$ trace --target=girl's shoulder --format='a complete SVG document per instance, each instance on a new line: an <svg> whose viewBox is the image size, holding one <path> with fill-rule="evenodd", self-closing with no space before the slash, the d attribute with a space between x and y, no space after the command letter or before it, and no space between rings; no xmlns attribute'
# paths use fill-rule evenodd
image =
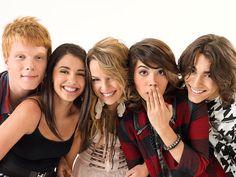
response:
<svg viewBox="0 0 236 177"><path fill-rule="evenodd" d="M19 105L22 109L29 111L30 112L28 113L33 112L37 113L39 110L41 114L42 109L41 111L41 104L40 97L36 96L31 96L33 97L28 97L22 101Z"/></svg>
<svg viewBox="0 0 236 177"><path fill-rule="evenodd" d="M136 110L129 110L131 109L126 110L125 114L122 116L124 117L118 118L118 121L122 124L126 124L124 125L129 126L135 128L136 130L136 125L142 126L140 127L147 125L149 121L148 122L147 114L145 108L141 107L140 108L139 110L134 109Z"/></svg>
<svg viewBox="0 0 236 177"><path fill-rule="evenodd" d="M28 119L30 120L28 121L34 121L39 122L40 119L42 115L42 111L41 106L40 98L35 96L36 97L29 97L23 100L21 104L20 102L19 108L19 112L20 110L21 114L25 114L21 117L24 117Z"/></svg>
<svg viewBox="0 0 236 177"><path fill-rule="evenodd" d="M14 110L8 118L6 122L6 126L8 124L12 124L15 126L14 129L15 130L19 131L17 132L22 132L22 134L29 134L33 132L37 126L40 120L41 116L41 111L40 107L37 102L33 99L28 99L28 98L24 100L23 100Z"/></svg>

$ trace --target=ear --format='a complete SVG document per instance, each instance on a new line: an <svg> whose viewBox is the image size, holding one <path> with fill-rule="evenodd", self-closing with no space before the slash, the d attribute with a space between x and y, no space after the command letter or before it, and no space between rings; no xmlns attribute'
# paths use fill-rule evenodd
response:
<svg viewBox="0 0 236 177"><path fill-rule="evenodd" d="M8 59L6 58L4 58L4 63L7 64Z"/></svg>
<svg viewBox="0 0 236 177"><path fill-rule="evenodd" d="M6 58L4 58L4 61L6 69L8 70L8 59Z"/></svg>

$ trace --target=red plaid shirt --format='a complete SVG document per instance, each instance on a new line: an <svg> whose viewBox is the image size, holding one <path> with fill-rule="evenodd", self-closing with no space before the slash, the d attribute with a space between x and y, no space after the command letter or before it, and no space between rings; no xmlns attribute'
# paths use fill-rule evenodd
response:
<svg viewBox="0 0 236 177"><path fill-rule="evenodd" d="M190 110L186 92L185 91L181 91L176 94L176 100L172 103L175 110L175 123L171 125L173 129L176 133L180 134L184 143L184 150L180 161L178 164L167 150L166 151L161 148L164 160L174 177L188 177L192 176L205 177L222 177L226 176L218 162L212 155L209 161L209 144L208 131L209 129L207 107L204 103L198 104L192 104L192 108ZM118 126L118 134L129 168L131 168L139 164L143 164L145 161L151 177L162 177L161 172L161 168L156 151L152 144L152 133L150 124L145 111L141 111L137 113L129 112L121 119L119 119ZM137 114L137 122L134 118L134 114ZM137 129L135 125L138 125L139 129L138 131Z"/></svg>
<svg viewBox="0 0 236 177"><path fill-rule="evenodd" d="M0 73L0 124L7 118L10 112L9 105L9 89L8 78L8 74L5 70L5 72Z"/></svg>

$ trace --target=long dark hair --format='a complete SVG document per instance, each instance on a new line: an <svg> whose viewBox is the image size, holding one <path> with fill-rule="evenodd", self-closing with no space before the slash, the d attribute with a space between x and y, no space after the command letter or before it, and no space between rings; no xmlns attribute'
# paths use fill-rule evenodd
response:
<svg viewBox="0 0 236 177"><path fill-rule="evenodd" d="M41 103L43 112L44 112L46 121L50 129L55 135L56 136L61 139L60 135L56 127L55 120L55 115L54 106L55 104L53 100L54 91L53 82L53 71L56 65L61 59L61 58L67 54L71 54L79 58L85 63L86 57L86 51L79 46L74 44L65 43L57 47L51 55L47 66L46 75L43 82L44 86L43 86ZM91 88L87 70L85 70L85 88L83 92L79 97L74 100L74 104L78 107L80 108L80 112L79 119L77 126L78 130L81 131L81 136L83 137L86 132L87 128L87 123L86 119L87 119L89 113L90 97Z"/></svg>
<svg viewBox="0 0 236 177"><path fill-rule="evenodd" d="M131 107L135 107L135 103L138 108L140 105L140 98L135 88L134 77L134 70L138 60L139 60L146 65L151 68L155 68L160 67L164 70L168 83L164 96L166 98L172 97L173 91L177 88L179 88L180 80L178 79L178 75L179 73L175 59L175 57L172 51L169 46L162 41L157 39L152 38L148 38L136 43L130 47L129 54L129 81L131 89L133 90L134 96L132 97L134 101Z"/></svg>
<svg viewBox="0 0 236 177"><path fill-rule="evenodd" d="M219 88L219 93L222 100L222 106L227 106L231 104L234 100L234 94L236 91L236 52L234 47L229 40L222 36L212 34L208 34L199 37L188 46L183 52L180 57L178 61L179 68L183 76L187 76L191 74L195 59L199 54L203 54L211 63L210 68L210 73L212 80L216 83Z"/></svg>

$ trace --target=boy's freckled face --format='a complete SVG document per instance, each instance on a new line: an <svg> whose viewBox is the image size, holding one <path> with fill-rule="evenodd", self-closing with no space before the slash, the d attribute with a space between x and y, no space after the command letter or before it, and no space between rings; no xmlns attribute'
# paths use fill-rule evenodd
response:
<svg viewBox="0 0 236 177"><path fill-rule="evenodd" d="M5 59L5 61L9 75L9 80L10 88L21 90L28 91L36 89L39 84L41 83L44 76L47 64L47 49L44 47L36 46L19 42L13 42L9 53L9 57Z"/></svg>

